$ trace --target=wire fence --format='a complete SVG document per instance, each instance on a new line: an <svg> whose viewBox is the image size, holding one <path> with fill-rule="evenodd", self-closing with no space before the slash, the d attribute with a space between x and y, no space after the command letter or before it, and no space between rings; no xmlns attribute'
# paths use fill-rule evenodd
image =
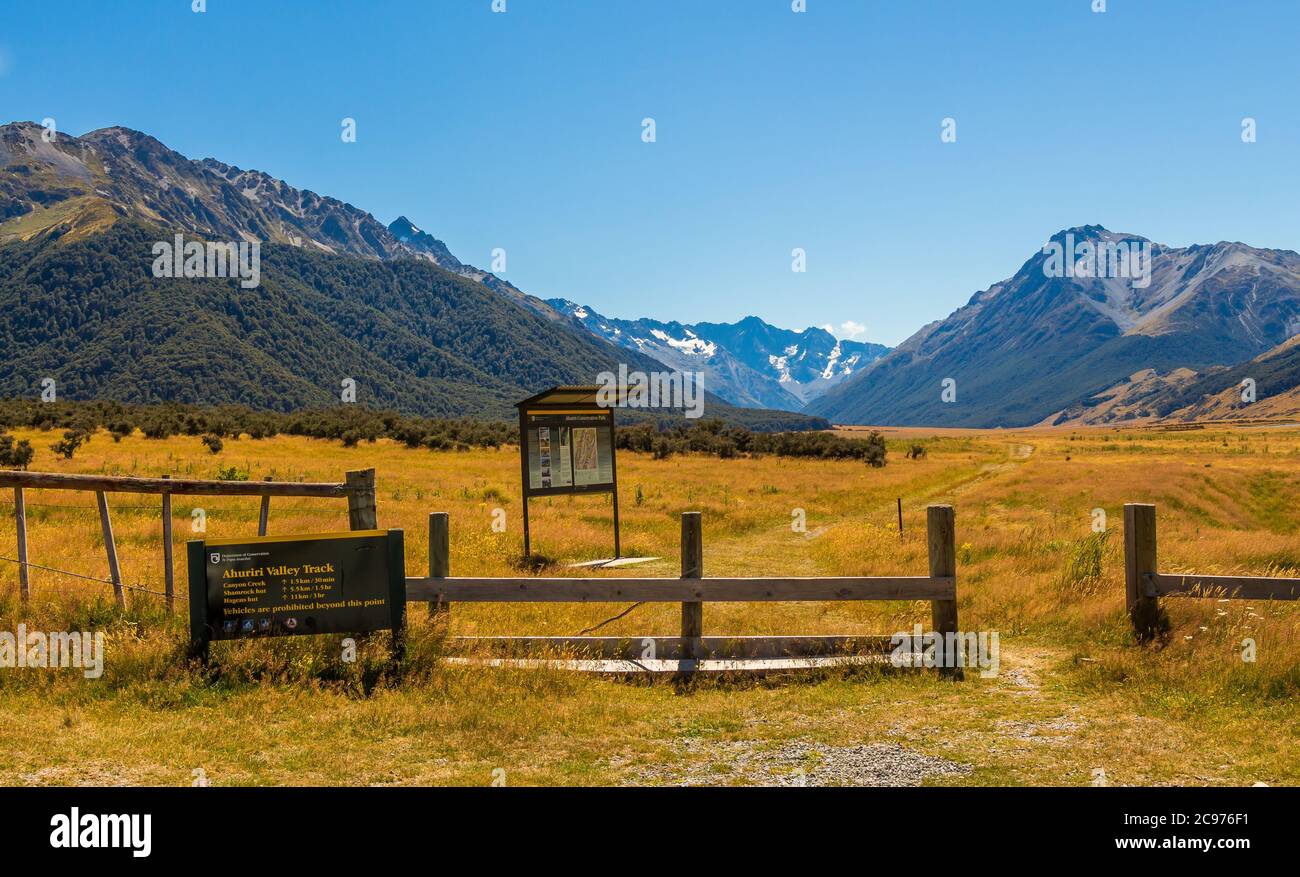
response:
<svg viewBox="0 0 1300 877"><path fill-rule="evenodd" d="M26 502L24 507L31 508L41 507L52 508L66 508L98 513L97 506L74 504L48 503L37 502ZM160 505L135 505L113 504L112 509L129 509L156 512L160 511ZM11 500L0 500L0 505L13 507L17 504Z"/></svg>
<svg viewBox="0 0 1300 877"><path fill-rule="evenodd" d="M90 582L113 585L118 606L125 606L124 591L129 590L165 598L169 612L174 610L173 522L191 517L193 533L204 533L211 511L231 520L258 520L258 536L266 536L271 497L338 498L347 500L349 526L353 529L375 529L375 473L373 468L347 472L342 482L276 482L269 476L262 481L242 484L222 480L155 478L0 470L0 484L13 488L13 500L0 499L0 506L7 507L0 516L15 519L17 531L17 557L0 555L0 561L17 565L22 601L30 600L29 571L35 569ZM29 562L27 532L30 513L39 510L98 515L110 574L109 579ZM142 512L161 520L166 591L161 591L122 581L110 512ZM27 489L39 490L95 492L96 505L64 502L29 502L25 494ZM108 503L108 493L159 494L161 503ZM173 496L211 497L217 508L172 506ZM261 500L256 509L229 508L223 499L256 497ZM285 509L299 510L297 502Z"/></svg>
<svg viewBox="0 0 1300 877"><path fill-rule="evenodd" d="M24 566L30 569L37 569L70 576L80 579L111 585L116 584L110 579L105 579L29 562L24 562L16 558L0 555L0 561L8 561L20 567ZM134 585L129 585L122 583L121 587L127 590L138 591L166 598L166 593Z"/></svg>
<svg viewBox="0 0 1300 877"><path fill-rule="evenodd" d="M0 561L6 561L19 566L51 572L89 581L110 585L114 585L113 580L86 575L63 569L22 561L16 558L0 555ZM71 509L99 515L98 506L71 504L26 502L25 508L39 507ZM168 596L164 593L137 585L122 584L123 589L154 595L165 598ZM113 509L137 509L158 512L160 506L128 505L114 505ZM12 501L0 500L0 505L13 507L17 505ZM188 514L183 512L173 517L187 518Z"/></svg>

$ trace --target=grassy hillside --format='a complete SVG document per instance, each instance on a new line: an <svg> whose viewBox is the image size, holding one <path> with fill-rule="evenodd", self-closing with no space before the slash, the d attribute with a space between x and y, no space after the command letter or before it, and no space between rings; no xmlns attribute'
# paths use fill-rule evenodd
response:
<svg viewBox="0 0 1300 877"><path fill-rule="evenodd" d="M1177 412L1177 416L1197 413L1198 403L1205 403L1206 414L1233 417L1251 417L1257 410L1240 398L1242 380L1249 378L1256 382L1256 400L1263 401L1279 398L1285 399L1293 409L1300 383L1300 343L1293 339L1254 359L1232 367L1211 369L1182 385L1172 387L1152 400L1153 407L1162 417ZM1212 404L1212 397L1225 396L1226 404L1216 406Z"/></svg>
<svg viewBox="0 0 1300 877"><path fill-rule="evenodd" d="M210 675L184 663L185 614L168 621L154 595L137 594L124 614L112 607L107 586L37 569L30 605L19 604L13 564L0 561L0 628L107 630L109 660L98 682L70 672L0 671L0 782L10 784L191 783L197 768L214 784L489 784L499 767L510 785L828 782L1090 785L1164 784L1300 784L1300 606L1280 602L1166 599L1172 633L1162 646L1135 646L1124 613L1120 520L1125 500L1157 503L1162 569L1296 576L1300 430L969 433L892 440L889 466L877 470L853 461L619 455L625 551L663 558L620 575L677 575L680 512L702 510L706 575L918 574L926 570L925 504L951 501L957 517L959 611L962 629L1000 632L999 675L950 684L924 672L841 671L766 681L706 681L691 687L614 681L555 671L496 670L449 663L447 634L574 634L623 610L626 605L454 604L445 622L413 608L411 659L398 675L385 675L385 637L362 642L358 663L342 663L337 636L218 646ZM95 438L70 463L54 459L47 432L19 430L38 450L39 469L212 477L221 466L247 467L252 478L335 480L347 469L377 467L379 524L405 528L408 571L425 570L427 513L450 512L452 573L515 576L520 537L517 451L510 449L428 453L383 440L357 449L296 437L234 442L214 458L193 439ZM930 622L928 603L710 604L704 614L705 634L890 633ZM33 561L88 575L105 575L93 496L34 490L27 499ZM562 561L599 557L610 549L608 497L537 500L532 534L537 550ZM126 582L161 590L157 498L110 497ZM205 506L210 537L245 535L256 528L257 499L176 499L176 541L188 540L191 506ZM347 526L342 501L277 499L271 504L270 533L319 532ZM600 630L616 637L677 632L677 605L644 605ZM858 771L880 752L909 770L884 777ZM15 555L13 522L0 513L0 556ZM791 508L807 511L807 533L791 532ZM1090 532L1097 506L1109 515L1106 536ZM1258 643L1258 661L1241 661L1241 640ZM496 508L506 511L506 533L491 530ZM896 531L894 501L902 496L905 530ZM903 459L914 442L928 448L922 459ZM545 574L575 574L559 563Z"/></svg>
<svg viewBox="0 0 1300 877"><path fill-rule="evenodd" d="M1044 421L1053 425L1122 423L1248 421L1288 422L1300 417L1300 336L1295 336L1258 357L1234 366L1208 368L1199 373L1189 369L1178 369L1163 373L1151 369L1139 372ZM1248 379L1255 381L1255 398L1251 402L1243 398L1244 382Z"/></svg>

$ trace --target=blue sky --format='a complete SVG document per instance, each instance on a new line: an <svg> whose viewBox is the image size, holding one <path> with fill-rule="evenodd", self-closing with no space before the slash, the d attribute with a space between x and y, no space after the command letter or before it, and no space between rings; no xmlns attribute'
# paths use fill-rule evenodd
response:
<svg viewBox="0 0 1300 877"><path fill-rule="evenodd" d="M490 0L252 2L213 0L197 15L186 0L3 1L0 53L0 121L54 119L73 135L115 123L143 130L190 157L212 156L363 207L386 223L403 214L440 238L463 260L487 267L494 247L507 250L507 278L533 295L569 297L613 316L726 322L752 313L785 327L862 323L861 339L895 343L1014 271L1060 228L1095 222L1173 245L1230 240L1294 250L1300 243L1295 163L1300 153L1300 54L1295 47L1300 5L1289 0L1107 0L1105 13L1091 12L1092 0L807 0L807 12L795 14L786 0L507 0L507 13L492 13ZM1242 118L1257 119L1258 142L1241 142ZM340 121L357 119L357 143L341 142ZM940 142L941 120L956 119L956 143ZM807 252L807 272L791 272L791 250ZM645 117L656 120L657 142L641 142Z"/></svg>

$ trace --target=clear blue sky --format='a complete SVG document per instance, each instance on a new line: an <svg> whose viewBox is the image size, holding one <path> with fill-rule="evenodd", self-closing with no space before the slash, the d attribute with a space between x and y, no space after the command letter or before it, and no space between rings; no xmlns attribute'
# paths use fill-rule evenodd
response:
<svg viewBox="0 0 1300 877"><path fill-rule="evenodd" d="M506 14L493 14L490 0L384 2L208 0L208 12L195 15L188 0L3 0L0 54L0 121L53 119L70 134L116 124L143 130L190 157L213 156L358 205L387 223L401 214L445 240L460 259L486 267L495 246L508 251L508 279L535 295L568 297L615 316L718 321L753 313L782 326L864 323L863 338L893 344L1015 270L1057 229L1094 222L1173 245L1230 240L1289 249L1300 247L1296 164L1300 156L1300 3L1289 0L1108 0L1105 14L1090 12L1091 0L807 0L808 12L795 15L788 0L509 0ZM358 142L344 145L338 136L344 116L358 120ZM1241 119L1257 118L1258 143L1241 143ZM943 118L957 121L957 143L940 143ZM807 250L807 273L789 270L794 247ZM657 120L657 143L640 140L644 116Z"/></svg>

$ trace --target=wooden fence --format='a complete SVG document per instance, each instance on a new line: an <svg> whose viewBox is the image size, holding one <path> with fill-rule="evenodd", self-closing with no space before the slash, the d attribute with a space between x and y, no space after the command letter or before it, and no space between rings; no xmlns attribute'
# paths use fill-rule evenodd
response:
<svg viewBox="0 0 1300 877"><path fill-rule="evenodd" d="M1128 503L1124 507L1124 544L1127 610L1140 640L1147 641L1160 634L1164 624L1159 603L1159 597L1180 595L1234 599L1283 600L1300 600L1300 579L1292 578L1159 573L1157 566L1156 506L1149 504Z"/></svg>
<svg viewBox="0 0 1300 877"><path fill-rule="evenodd" d="M125 606L125 595L106 494L111 493L160 494L165 588L164 594L169 612L174 611L174 582L171 497L178 495L228 496L261 496L258 535L267 534L271 496L292 497L347 498L350 528L356 530L376 529L375 469L347 472L343 483L310 483L265 481L255 482L83 475L0 470L0 488L11 487L14 492L20 591L23 601L30 599L29 561L27 541L26 490L38 489L84 491L96 494L110 577L118 606Z"/></svg>
<svg viewBox="0 0 1300 877"><path fill-rule="evenodd" d="M528 578L489 578L451 577L448 566L448 516L441 512L430 516L430 576L406 578L407 600L428 602L441 610L456 602L667 602L681 603L680 638L671 638L670 642L687 660L702 660L709 654L711 646L733 640L703 637L703 605L712 602L879 600L922 600L931 601L933 629L939 635L958 632L956 581L955 518L952 506L929 506L928 511L929 575L892 577L815 577L705 578L701 515L697 511L681 515L681 574L679 578L602 578L598 577ZM499 638L513 645L554 645L562 639L564 647L607 650L609 637L511 637ZM957 655L940 655L939 665L950 675L961 676ZM745 638L755 654L764 651L757 639L790 641L790 637ZM844 637L807 638L823 646L852 639ZM956 638L943 636L942 640L949 644Z"/></svg>

